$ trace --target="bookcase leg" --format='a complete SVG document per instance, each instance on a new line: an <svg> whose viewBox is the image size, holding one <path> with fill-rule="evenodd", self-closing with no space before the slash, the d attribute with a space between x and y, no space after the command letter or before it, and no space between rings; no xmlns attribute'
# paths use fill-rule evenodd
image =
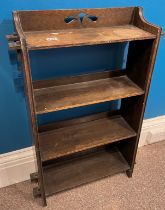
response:
<svg viewBox="0 0 165 210"><path fill-rule="evenodd" d="M31 176L31 180L36 180L38 181L38 185L39 187L33 189L33 195L39 197L41 197L42 201L42 205L45 206L47 205L46 200L44 184L44 180L42 164L40 152L39 143L38 129L37 124L35 108L34 104L33 93L32 78L31 73L30 62L29 53L27 49L26 43L24 39L21 39L21 51L16 52L19 54L19 58L21 61L24 75L25 79L26 96L28 101L28 107L27 107L29 112L32 128L32 134L35 147L36 157L38 169L38 174L32 174Z"/></svg>
<svg viewBox="0 0 165 210"><path fill-rule="evenodd" d="M34 198L42 198L42 196L41 189L38 187L34 187L33 190L33 194ZM42 199L42 205L43 207L47 206L47 204L46 199Z"/></svg>
<svg viewBox="0 0 165 210"><path fill-rule="evenodd" d="M34 183L38 182L38 173L36 172L37 173L32 173L30 174L30 178L31 182L36 182Z"/></svg>
<svg viewBox="0 0 165 210"><path fill-rule="evenodd" d="M33 187L33 195L35 198L40 197L41 197L41 191L39 187L35 187L34 189Z"/></svg>
<svg viewBox="0 0 165 210"><path fill-rule="evenodd" d="M133 171L134 170L130 169L126 171L127 176L130 178L132 177Z"/></svg>
<svg viewBox="0 0 165 210"><path fill-rule="evenodd" d="M46 200L42 199L42 206L45 207L47 206L47 204Z"/></svg>

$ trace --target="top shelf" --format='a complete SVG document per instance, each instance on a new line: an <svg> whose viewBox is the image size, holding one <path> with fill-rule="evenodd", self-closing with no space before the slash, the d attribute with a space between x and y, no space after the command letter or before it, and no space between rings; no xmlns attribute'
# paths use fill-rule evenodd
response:
<svg viewBox="0 0 165 210"><path fill-rule="evenodd" d="M16 35L18 38L18 40L13 36L9 40L15 42L20 40L24 40L29 50L33 50L55 48L75 46L90 45L100 44L121 42L138 40L155 39L158 35L161 29L161 28L147 22L144 18L142 14L142 9L138 7L128 7L126 8L117 8L95 9L55 10L33 11L16 11L13 13L16 30Z"/></svg>
<svg viewBox="0 0 165 210"><path fill-rule="evenodd" d="M51 31L44 31L26 32L25 35L26 40L28 49L32 50L48 48L54 48L65 47L76 46L89 45L100 44L111 43L122 42L126 41L150 39L154 39L156 36L141 29L132 25L123 25L125 26L103 27L94 28L74 29L61 30Z"/></svg>

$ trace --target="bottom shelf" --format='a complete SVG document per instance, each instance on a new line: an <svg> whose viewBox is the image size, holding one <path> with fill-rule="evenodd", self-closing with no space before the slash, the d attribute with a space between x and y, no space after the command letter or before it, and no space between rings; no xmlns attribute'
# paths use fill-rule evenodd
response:
<svg viewBox="0 0 165 210"><path fill-rule="evenodd" d="M45 187L46 196L68 189L93 181L111 175L128 170L130 168L126 161L120 152L116 147L114 147L110 149L105 148L98 151L91 152L87 154L83 155L82 154L75 158L75 157L69 160L65 161L64 160L48 166L44 166L43 173L44 171Z"/></svg>

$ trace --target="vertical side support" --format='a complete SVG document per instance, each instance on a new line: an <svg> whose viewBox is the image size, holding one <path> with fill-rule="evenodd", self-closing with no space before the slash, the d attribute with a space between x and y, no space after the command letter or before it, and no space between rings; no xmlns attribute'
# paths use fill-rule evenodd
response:
<svg viewBox="0 0 165 210"><path fill-rule="evenodd" d="M27 49L25 40L23 39L21 39L21 50L19 51L21 58L24 71L24 77L25 75L24 83L25 81L26 94L29 105L28 107L29 111L32 128L33 141L34 141L35 146L36 156L38 168L38 177L39 191L40 191L43 204L43 206L47 206L46 199L44 185L44 181L42 164L40 151L39 146L39 140L38 129L36 120L36 116L34 103L34 99L32 81L31 70L30 65L28 49Z"/></svg>
<svg viewBox="0 0 165 210"><path fill-rule="evenodd" d="M131 177L133 172L137 150L140 135L144 114L147 99L151 80L155 61L158 47L161 34L161 29L158 29L157 38L153 40L147 40L130 42L128 54L127 65L127 76L145 91L144 95L125 99L122 100L121 105L121 112L123 116L126 120L132 127L137 133L137 137L135 137L130 141L122 142L120 146L119 146L122 153L128 162L130 166L130 170L127 171L128 177Z"/></svg>

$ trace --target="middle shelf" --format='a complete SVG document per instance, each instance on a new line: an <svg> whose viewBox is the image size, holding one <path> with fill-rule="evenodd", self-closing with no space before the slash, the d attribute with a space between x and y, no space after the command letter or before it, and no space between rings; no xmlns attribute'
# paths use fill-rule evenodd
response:
<svg viewBox="0 0 165 210"><path fill-rule="evenodd" d="M77 107L99 103L109 101L125 98L133 96L141 95L145 92L139 87L129 78L125 75L121 75L112 77L109 77L109 72L104 73L90 74L89 76L85 76L69 77L71 78L61 80L61 84L55 80L48 80L44 82L38 81L40 82L34 82L34 97L36 112L37 114L41 114L56 111Z"/></svg>
<svg viewBox="0 0 165 210"><path fill-rule="evenodd" d="M41 157L43 162L58 158L71 154L104 145L136 136L136 132L131 128L121 115L117 115L111 116L107 113L102 113L79 118L62 122L39 127L40 132L39 135L39 141L41 153ZM53 127L54 124L54 129Z"/></svg>

